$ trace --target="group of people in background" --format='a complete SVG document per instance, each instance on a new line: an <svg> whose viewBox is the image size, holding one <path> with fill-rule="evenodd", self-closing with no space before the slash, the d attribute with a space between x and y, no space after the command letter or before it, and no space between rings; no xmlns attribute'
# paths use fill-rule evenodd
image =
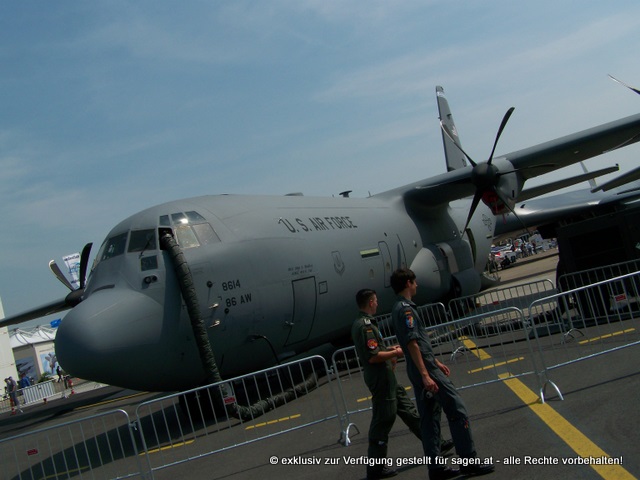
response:
<svg viewBox="0 0 640 480"><path fill-rule="evenodd" d="M449 378L450 369L435 357L427 331L423 328L417 308L412 299L416 294L418 286L414 272L406 268L394 271L389 282L397 297L392 310L392 322L399 345L386 346L376 323L375 316L378 306L377 294L374 290L364 289L357 292L356 300L360 313L352 327L352 339L363 369L364 380L372 395L372 416L368 436L369 443L368 450L367 480L375 480L394 476L398 473L384 461L387 455L389 435L396 416L400 417L414 435L421 441L425 457L429 459L428 466L430 480L450 479L459 475L476 476L494 472L494 466L478 458L465 404ZM396 361L405 357L407 374L414 389L417 409L395 377ZM454 446L459 457L470 460L458 469L447 465L442 456ZM446 442L441 435L440 420L442 410L447 418L452 439Z"/></svg>

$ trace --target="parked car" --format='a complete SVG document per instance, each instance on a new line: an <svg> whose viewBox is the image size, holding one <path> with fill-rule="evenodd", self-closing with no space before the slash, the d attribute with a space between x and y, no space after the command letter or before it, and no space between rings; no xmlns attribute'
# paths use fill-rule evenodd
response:
<svg viewBox="0 0 640 480"><path fill-rule="evenodd" d="M517 261L518 253L512 249L511 244L506 246L495 246L491 248L491 252L489 256L489 261L497 265L504 269L510 266Z"/></svg>

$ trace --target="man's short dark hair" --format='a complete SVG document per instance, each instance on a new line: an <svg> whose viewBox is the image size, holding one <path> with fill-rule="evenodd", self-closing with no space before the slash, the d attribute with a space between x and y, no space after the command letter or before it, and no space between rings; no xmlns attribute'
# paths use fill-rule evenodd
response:
<svg viewBox="0 0 640 480"><path fill-rule="evenodd" d="M392 288L397 295L407 287L407 281L412 281L416 279L415 273L411 270L407 268L400 268L393 272L390 278L390 283Z"/></svg>
<svg viewBox="0 0 640 480"><path fill-rule="evenodd" d="M362 289L357 292L356 297L356 302L359 308L365 308L370 300L377 293L371 289Z"/></svg>

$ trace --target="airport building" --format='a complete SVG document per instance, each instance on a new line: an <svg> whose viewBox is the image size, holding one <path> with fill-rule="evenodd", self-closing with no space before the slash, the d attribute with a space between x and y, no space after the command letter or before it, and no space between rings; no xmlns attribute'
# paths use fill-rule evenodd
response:
<svg viewBox="0 0 640 480"><path fill-rule="evenodd" d="M55 353L54 342L57 329L45 326L40 326L27 330L17 329L10 332L9 337L10 345L15 361L15 367L19 376L13 378L20 378L23 373L36 382L44 375L48 375L52 378L56 378L56 369L58 365L57 359Z"/></svg>
<svg viewBox="0 0 640 480"><path fill-rule="evenodd" d="M45 374L54 377L58 365L54 347L55 336L57 328L45 326L40 326L29 329L17 329L10 332L7 327L0 328L0 374L2 379L12 376L16 381L20 379L21 374L25 373L30 379L37 381ZM5 318L1 300L0 301L0 319Z"/></svg>

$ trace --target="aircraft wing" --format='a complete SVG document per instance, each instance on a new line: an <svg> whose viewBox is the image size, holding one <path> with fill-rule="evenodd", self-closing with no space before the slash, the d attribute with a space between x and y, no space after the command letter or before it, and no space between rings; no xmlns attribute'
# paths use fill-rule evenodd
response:
<svg viewBox="0 0 640 480"><path fill-rule="evenodd" d="M513 164L516 169L520 172L525 180L544 174L617 149L638 142L640 138L640 113L625 118L525 149L505 155L504 158Z"/></svg>
<svg viewBox="0 0 640 480"><path fill-rule="evenodd" d="M493 164L498 172L498 178L502 175L517 174L518 191L522 191L524 181L640 141L640 113L595 127L495 158ZM433 206L444 204L462 198L474 195L476 187L472 182L472 174L478 167L467 166L404 187L379 194L380 196L402 195L405 199Z"/></svg>
<svg viewBox="0 0 640 480"><path fill-rule="evenodd" d="M546 224L551 224L561 220L565 221L571 218L575 218L587 213L593 215L625 208L633 208L635 203L640 197L640 181L636 181L610 192L605 193L601 191L594 193L588 188L527 201L516 205L514 210L518 218L511 214L506 215L501 221L496 222L495 235L499 235L522 229L523 224L530 228Z"/></svg>
<svg viewBox="0 0 640 480"><path fill-rule="evenodd" d="M0 327L6 327L42 317L51 314L57 313L69 309L70 307L65 298L55 301L53 301L17 315L7 317L0 320Z"/></svg>

